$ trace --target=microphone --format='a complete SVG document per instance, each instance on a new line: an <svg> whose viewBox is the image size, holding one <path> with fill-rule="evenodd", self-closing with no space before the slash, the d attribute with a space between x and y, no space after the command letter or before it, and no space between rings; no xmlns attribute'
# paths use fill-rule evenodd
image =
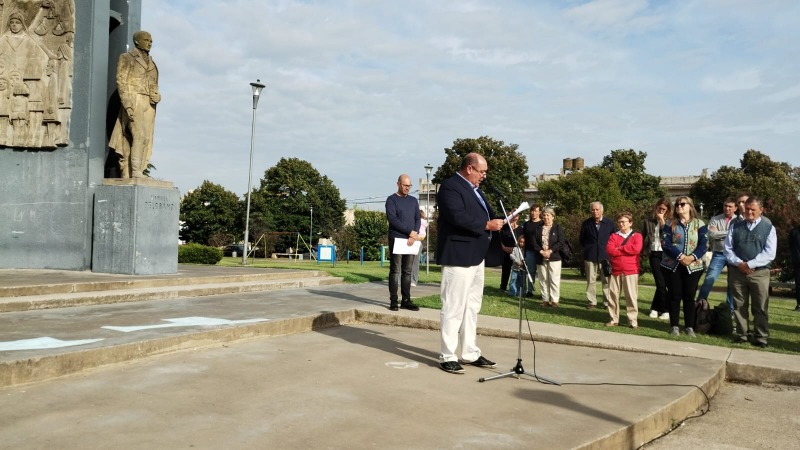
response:
<svg viewBox="0 0 800 450"><path fill-rule="evenodd" d="M502 191L492 184L485 183L486 187L492 192L498 196L502 199L504 199L505 195Z"/></svg>

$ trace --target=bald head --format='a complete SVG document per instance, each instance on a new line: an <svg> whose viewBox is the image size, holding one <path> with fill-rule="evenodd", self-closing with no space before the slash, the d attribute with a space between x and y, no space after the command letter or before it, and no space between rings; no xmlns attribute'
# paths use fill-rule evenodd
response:
<svg viewBox="0 0 800 450"><path fill-rule="evenodd" d="M402 197L408 196L411 188L411 182L410 178L407 174L403 174L398 177L397 185L398 189L397 194Z"/></svg>
<svg viewBox="0 0 800 450"><path fill-rule="evenodd" d="M152 44L152 38L149 32L141 30L134 33L133 37L133 41L136 48L145 52L149 52L151 48Z"/></svg>

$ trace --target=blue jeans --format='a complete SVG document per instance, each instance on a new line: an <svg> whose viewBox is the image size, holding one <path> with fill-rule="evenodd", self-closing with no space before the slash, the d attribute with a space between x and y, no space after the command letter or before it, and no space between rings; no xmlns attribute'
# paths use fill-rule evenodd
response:
<svg viewBox="0 0 800 450"><path fill-rule="evenodd" d="M727 265L727 260L722 252L713 252L712 257L707 269L704 280L699 290L697 299L708 299L708 296L715 282L722 270ZM728 289L727 292L726 300L732 311L734 308L734 304L730 289Z"/></svg>
<svg viewBox="0 0 800 450"><path fill-rule="evenodd" d="M524 272L516 269L512 269L510 275L510 279L508 283L508 292L510 296L516 296L519 294L520 290L525 288L525 276Z"/></svg>
<svg viewBox="0 0 800 450"><path fill-rule="evenodd" d="M528 283L527 290L526 294L533 294L537 270L536 267L537 266L536 259L536 252L529 250L525 250L525 260L527 268L530 273L534 283ZM527 276L524 277L527 278Z"/></svg>

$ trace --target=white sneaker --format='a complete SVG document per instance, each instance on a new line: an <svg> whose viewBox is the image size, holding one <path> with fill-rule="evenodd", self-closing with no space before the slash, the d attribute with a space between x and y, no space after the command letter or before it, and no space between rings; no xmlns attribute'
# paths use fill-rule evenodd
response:
<svg viewBox="0 0 800 450"><path fill-rule="evenodd" d="M659 319L664 320L669 320L670 317L668 312L665 312L659 316Z"/></svg>
<svg viewBox="0 0 800 450"><path fill-rule="evenodd" d="M650 314L649 315L650 318L658 318L658 312L655 310L651 310Z"/></svg>

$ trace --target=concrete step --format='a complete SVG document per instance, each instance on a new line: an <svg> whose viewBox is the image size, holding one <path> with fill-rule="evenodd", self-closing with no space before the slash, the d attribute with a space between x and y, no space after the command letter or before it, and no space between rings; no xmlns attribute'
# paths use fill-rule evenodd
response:
<svg viewBox="0 0 800 450"><path fill-rule="evenodd" d="M112 276L107 280L47 282L49 278L39 281L31 281L26 284L0 285L0 298L90 292L163 287L209 284L232 283L258 281L295 279L299 278L322 277L326 276L326 272L315 270L283 270L279 271L266 271L258 273L245 273L239 274L231 273L223 275L205 276L183 276L179 274L172 276L166 275L151 277L140 277L128 276L124 279ZM53 272L53 278L58 278L59 272ZM92 274L95 278L104 276Z"/></svg>
<svg viewBox="0 0 800 450"><path fill-rule="evenodd" d="M6 293L13 291L21 295L0 297L0 313L118 303L173 299L183 297L194 297L288 289L292 289L343 284L343 279L339 277L330 277L321 271L299 271L293 272L254 275L250 274L218 277L158 279L101 282L76 283L72 284L31 286L6 289Z"/></svg>

